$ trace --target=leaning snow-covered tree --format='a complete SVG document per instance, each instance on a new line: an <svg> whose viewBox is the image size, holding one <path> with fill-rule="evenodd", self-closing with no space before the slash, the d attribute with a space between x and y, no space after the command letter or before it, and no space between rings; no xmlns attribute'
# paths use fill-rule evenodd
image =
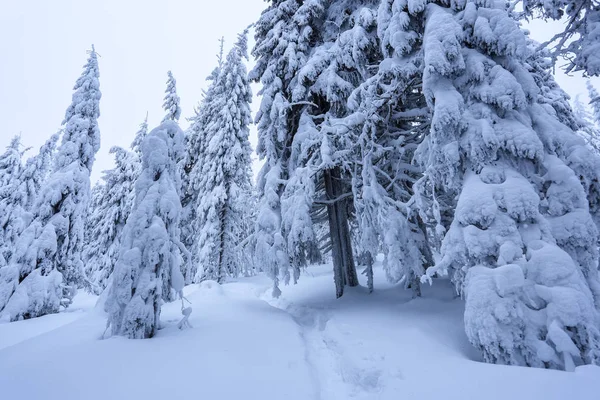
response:
<svg viewBox="0 0 600 400"><path fill-rule="evenodd" d="M114 147L109 151L115 155L115 168L104 172L102 179L103 183L94 188L88 216L86 223L86 244L83 254L83 258L85 266L85 285L92 293L99 294L107 287L108 280L118 259L120 246L121 234L132 208L135 194L134 186L139 174L139 162L136 154L119 147Z"/></svg>
<svg viewBox="0 0 600 400"><path fill-rule="evenodd" d="M178 125L173 121L166 121L149 133L142 143L142 172L135 185L135 203L122 233L119 255L113 274L112 283L108 291L105 308L108 313L108 323L113 335L121 335L131 338L152 338L160 327L160 315L162 302L174 300L177 296L181 297L184 283L181 268L182 259L181 252L186 251L180 241L180 175L177 164L184 155L184 136Z"/></svg>
<svg viewBox="0 0 600 400"><path fill-rule="evenodd" d="M165 95L163 104L163 108L166 112L163 122L169 121L170 120L174 121L178 121L181 115L180 100L176 90L176 81L171 71L168 71L167 87L165 91Z"/></svg>
<svg viewBox="0 0 600 400"><path fill-rule="evenodd" d="M195 249L198 264L197 281L209 279L221 282L228 276L237 277L241 272L243 256L243 249L238 245L245 239L243 222L250 214L248 208L251 203L251 149L248 139L251 117L250 104L252 97L244 61L247 57L247 30L239 35L238 41L227 56L211 88L211 100L204 105L206 120L202 134L202 150L192 174L192 181L197 183L199 205L196 211L195 229L198 233L198 242Z"/></svg>
<svg viewBox="0 0 600 400"><path fill-rule="evenodd" d="M505 2L449 2L440 0L409 2L401 7L405 23L398 25L397 37L401 37L408 26L420 26L418 40L423 56L423 91L432 114L430 131L418 150L419 160L426 168L418 188L431 188L428 192L421 190L418 195L438 197L457 194L457 201L454 216L441 248L441 259L436 266L427 270L427 277L437 274L449 274L458 292L466 297L465 328L470 341L481 350L487 362L564 369L570 369L576 364L600 362L600 353L597 228L592 217L590 206L598 202L597 192L590 190L599 175L598 160L572 130L561 106L547 97L541 71L527 61L533 56L527 38L508 13Z"/></svg>
<svg viewBox="0 0 600 400"><path fill-rule="evenodd" d="M8 266L0 269L0 318L11 320L25 319L58 312L61 305L68 306L78 286L82 284L82 267L81 254L84 235L83 231L90 190L90 173L96 153L100 146L100 135L98 125L100 93L97 55L93 46L82 75L75 84L72 103L66 111L62 141L54 161L53 171L41 188L35 203L33 218L18 239Z"/></svg>

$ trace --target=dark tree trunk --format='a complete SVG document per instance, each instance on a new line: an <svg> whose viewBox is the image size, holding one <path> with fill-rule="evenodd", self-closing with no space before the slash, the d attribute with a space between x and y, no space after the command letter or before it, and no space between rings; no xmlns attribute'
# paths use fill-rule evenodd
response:
<svg viewBox="0 0 600 400"><path fill-rule="evenodd" d="M345 199L328 203L327 208L331 243L334 274L334 279L336 287L336 298L343 296L345 285L354 286L358 286L358 279L354 262L350 238L347 216L347 209ZM335 200L344 194L340 179L340 172L338 167L324 171L324 181L327 200Z"/></svg>
<svg viewBox="0 0 600 400"><path fill-rule="evenodd" d="M336 289L336 299L343 295L345 283L345 277L343 265L343 261L341 244L339 234L337 215L335 211L335 202L327 205L328 218L330 230L330 236L332 256L334 276L334 280ZM326 194L327 199L331 199L335 198L332 175L330 170L326 170L324 173L324 178Z"/></svg>

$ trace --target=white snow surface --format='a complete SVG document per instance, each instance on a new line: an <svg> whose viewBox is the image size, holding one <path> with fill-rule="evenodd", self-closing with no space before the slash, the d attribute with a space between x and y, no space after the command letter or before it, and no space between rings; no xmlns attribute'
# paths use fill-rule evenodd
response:
<svg viewBox="0 0 600 400"><path fill-rule="evenodd" d="M411 299L411 292L387 283L379 261L375 269L375 292L369 295L365 287L353 288L336 301L330 265L308 267L298 285L284 287L280 299L271 298L271 280L263 276L242 279L220 285L212 281L186 287L184 291L194 308L189 321L194 328L179 330L176 326L181 317L179 301L163 306L162 319L164 326L153 339L133 340L117 337L100 340L107 319L100 305L94 308L95 297L80 292L68 311L29 320L0 324L0 389L3 398L59 400L80 399L181 399L190 398L231 399L257 399L280 398L288 400L406 399L479 399L494 400L545 399L594 399L600 388L600 368L595 366L579 367L573 372L484 364L469 343L462 327L463 301L454 297L454 291L447 280L434 280L434 286L424 286L423 298Z"/></svg>

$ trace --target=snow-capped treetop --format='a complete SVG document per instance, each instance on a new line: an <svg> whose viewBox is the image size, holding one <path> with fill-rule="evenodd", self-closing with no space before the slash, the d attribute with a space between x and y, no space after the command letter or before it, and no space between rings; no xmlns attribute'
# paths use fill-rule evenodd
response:
<svg viewBox="0 0 600 400"><path fill-rule="evenodd" d="M589 80L586 83L587 88L589 97L593 112L592 115L597 128L600 129L600 95L596 89Z"/></svg>
<svg viewBox="0 0 600 400"><path fill-rule="evenodd" d="M219 52L216 56L217 60L217 65L206 79L210 81L214 81L218 76L221 68L224 62L224 44L225 40L223 36L219 40ZM202 94L206 95L206 91Z"/></svg>
<svg viewBox="0 0 600 400"><path fill-rule="evenodd" d="M148 133L148 112L144 120L140 125L139 129L136 133L133 141L131 145L131 149L137 154L141 154L141 144Z"/></svg>
<svg viewBox="0 0 600 400"><path fill-rule="evenodd" d="M63 168L74 162L79 162L90 171L97 151L100 146L100 134L97 120L100 116L99 103L101 96L99 85L99 73L97 57L93 44L92 49L89 53L89 57L82 74L76 82L71 104L68 108L65 115L62 143L56 157L55 170Z"/></svg>
<svg viewBox="0 0 600 400"><path fill-rule="evenodd" d="M592 114L588 110L585 104L581 100L581 95L578 94L573 101L573 112L578 120L580 126L579 127L578 132L586 141L590 147L600 154L600 129L595 125Z"/></svg>
<svg viewBox="0 0 600 400"><path fill-rule="evenodd" d="M552 46L554 61L559 56L564 56L569 63L565 71L583 71L590 75L600 75L600 3L596 0L522 0L526 16L534 16L537 11L545 18L551 18L557 20L566 19L566 26L564 30L556 35L543 45Z"/></svg>
<svg viewBox="0 0 600 400"><path fill-rule="evenodd" d="M14 191L18 184L15 185L20 176L20 172L22 167L21 160L23 152L21 148L21 139L20 135L16 135L11 140L4 153L0 157L0 198L1 198L7 195L12 196Z"/></svg>
<svg viewBox="0 0 600 400"><path fill-rule="evenodd" d="M170 120L176 121L179 120L181 113L180 103L180 99L177 94L176 87L176 81L171 71L168 71L167 87L165 91L165 95L163 104L163 108L166 112L163 122Z"/></svg>

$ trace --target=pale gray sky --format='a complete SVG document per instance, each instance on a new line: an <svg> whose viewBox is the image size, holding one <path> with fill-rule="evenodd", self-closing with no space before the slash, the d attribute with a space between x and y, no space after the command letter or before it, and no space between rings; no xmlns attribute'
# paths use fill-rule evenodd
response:
<svg viewBox="0 0 600 400"><path fill-rule="evenodd" d="M168 69L172 70L176 78L183 111L181 125L187 127L186 117L190 117L206 85L205 78L215 66L219 37L226 36L226 51L235 40L237 33L256 20L267 4L262 0L168 0L0 0L0 152L4 149L12 136L20 132L25 145L37 148L53 133L59 129L66 109L71 101L72 88L87 58L86 52L93 42L99 55L102 94L100 126L102 143L91 178L96 181L104 170L112 167L112 158L107 152L112 145L128 147L148 110L150 127L154 127L163 118L162 103ZM573 96L585 92L585 81L580 77L567 77L559 72L556 80ZM531 28L534 39L544 40L559 28L559 23L536 22ZM256 135L252 129L251 142L256 144ZM257 99L252 106L255 111L258 105Z"/></svg>

